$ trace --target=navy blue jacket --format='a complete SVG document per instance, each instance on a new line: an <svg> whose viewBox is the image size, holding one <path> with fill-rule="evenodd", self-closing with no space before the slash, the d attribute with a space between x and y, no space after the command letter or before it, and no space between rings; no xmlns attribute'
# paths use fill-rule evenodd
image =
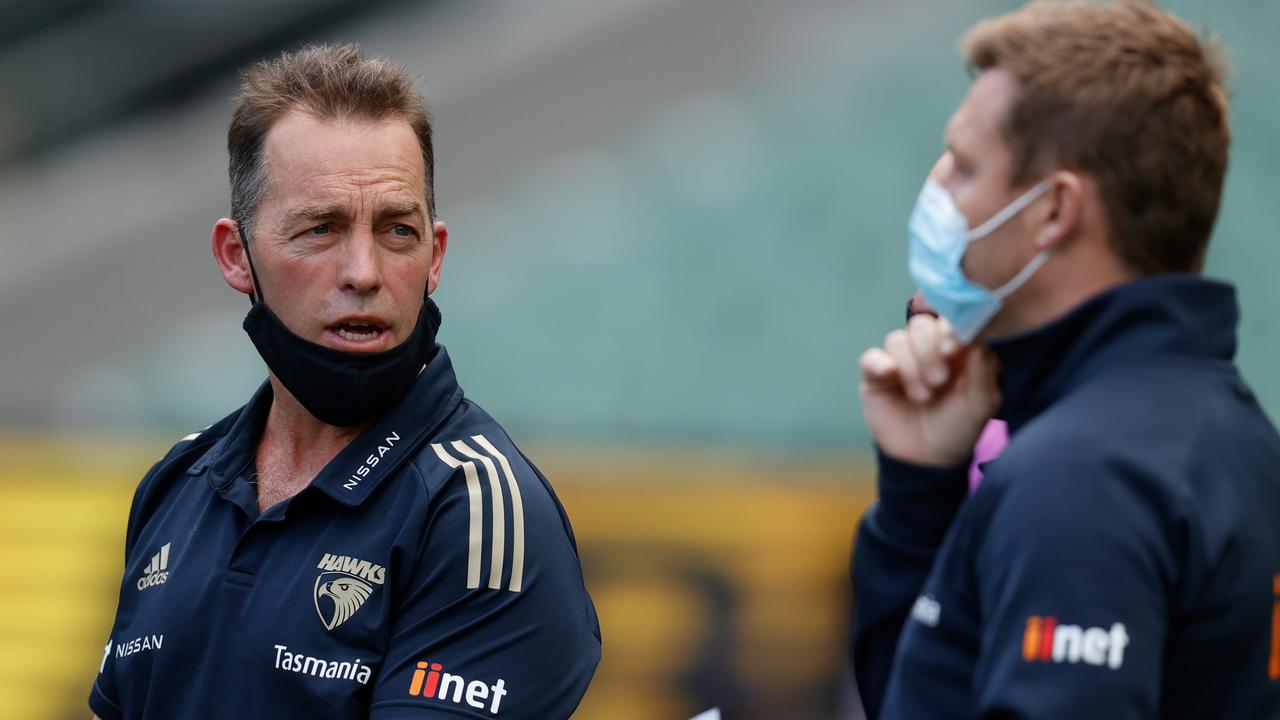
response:
<svg viewBox="0 0 1280 720"><path fill-rule="evenodd" d="M430 718L568 718L583 695L600 657L599 625L583 581L572 529L549 484L490 416L462 395L445 350L441 346L405 398L341 452L297 496L258 513L253 457L273 394L266 383L243 409L179 443L141 480L128 521L124 573L116 619L89 702L103 719L228 718L426 720Z"/></svg>
<svg viewBox="0 0 1280 720"><path fill-rule="evenodd" d="M870 718L1231 718L1280 717L1280 547L1280 438L1233 365L1237 311L1233 288L1195 276L1169 275L1136 281L1106 292L1045 327L991 345L1001 363L1002 416L1010 424L1011 442L1000 458L985 465L985 478L975 494L966 500L966 468L923 468L880 457L879 502L868 511L858 532L853 567L855 592L854 665L862 697Z"/></svg>

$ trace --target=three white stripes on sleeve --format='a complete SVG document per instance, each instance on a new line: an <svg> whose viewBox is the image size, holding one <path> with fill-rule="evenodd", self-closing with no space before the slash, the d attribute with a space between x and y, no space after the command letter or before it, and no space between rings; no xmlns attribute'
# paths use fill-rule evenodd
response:
<svg viewBox="0 0 1280 720"><path fill-rule="evenodd" d="M463 440L452 441L447 449L443 443L433 443L432 447L439 459L453 469L462 468L468 488L469 508L469 532L467 588L480 588L483 545L483 498L477 464L483 466L488 481L492 503L492 551L488 587L492 589L500 589L505 556L506 514L498 468L499 467L510 491L513 534L511 576L508 589L513 592L521 591L524 560L524 516L521 495L510 465L506 457L484 435L475 435L470 438L483 452L479 452Z"/></svg>

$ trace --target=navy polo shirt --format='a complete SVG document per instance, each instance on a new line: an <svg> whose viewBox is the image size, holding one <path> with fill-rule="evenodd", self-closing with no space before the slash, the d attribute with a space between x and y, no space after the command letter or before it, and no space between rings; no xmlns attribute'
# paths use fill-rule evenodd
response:
<svg viewBox="0 0 1280 720"><path fill-rule="evenodd" d="M572 528L550 485L492 418L462 394L443 346L402 401L335 457L305 490L259 514L253 459L273 395L267 382L244 407L211 427L178 443L142 480L131 507L117 616L88 703L105 720L124 718L375 718L567 718L577 706L600 658L600 633L595 611L584 586Z"/></svg>

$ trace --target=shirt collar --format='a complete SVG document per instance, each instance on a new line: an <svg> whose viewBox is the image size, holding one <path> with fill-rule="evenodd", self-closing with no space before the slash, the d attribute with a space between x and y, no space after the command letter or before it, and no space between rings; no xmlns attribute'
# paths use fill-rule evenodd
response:
<svg viewBox="0 0 1280 720"><path fill-rule="evenodd" d="M1034 330L988 343L1001 363L1000 387L1003 399L998 417L1009 422L1010 430L1016 430L1080 383L1108 367L1131 364L1140 357L1165 356L1195 357L1230 362L1235 353L1238 310L1233 286L1191 274L1166 274L1131 281L1099 294L1058 319Z"/></svg>
<svg viewBox="0 0 1280 720"><path fill-rule="evenodd" d="M441 423L461 402L463 394L458 384L446 348L437 344L432 358L402 399L332 459L312 482L311 486L348 506L359 505L409 457L427 434ZM192 476L207 471L211 487L220 492L225 492L253 459L273 396L271 385L267 380L255 393L249 402L230 418L231 427L188 471Z"/></svg>

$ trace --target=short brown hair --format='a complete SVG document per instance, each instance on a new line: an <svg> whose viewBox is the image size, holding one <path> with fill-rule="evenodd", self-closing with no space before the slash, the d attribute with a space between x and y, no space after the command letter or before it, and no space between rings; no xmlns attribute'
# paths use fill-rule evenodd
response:
<svg viewBox="0 0 1280 720"><path fill-rule="evenodd" d="M273 60L258 62L243 71L240 95L236 96L232 120L228 132L229 171L231 190L231 213L246 241L252 234L258 208L266 189L265 138L275 122L291 110L301 110L321 119L355 118L376 121L397 117L408 122L419 140L425 171L424 183L429 220L435 217L432 129L425 105L407 71L385 59L364 57L356 44L334 45L308 45L295 52L286 52Z"/></svg>
<svg viewBox="0 0 1280 720"><path fill-rule="evenodd" d="M1216 41L1202 40L1183 21L1143 0L1126 0L1106 5L1079 1L1057 2L1038 0L1013 13L979 22L960 45L966 63L974 73L996 68L1010 72L1021 85L1005 120L1003 131L1013 150L1013 184L1022 184L1057 166L1089 173L1096 179L1106 212L1109 244L1121 259L1138 274L1201 270L1220 202L1230 140L1227 94L1223 85L1226 68Z"/></svg>

